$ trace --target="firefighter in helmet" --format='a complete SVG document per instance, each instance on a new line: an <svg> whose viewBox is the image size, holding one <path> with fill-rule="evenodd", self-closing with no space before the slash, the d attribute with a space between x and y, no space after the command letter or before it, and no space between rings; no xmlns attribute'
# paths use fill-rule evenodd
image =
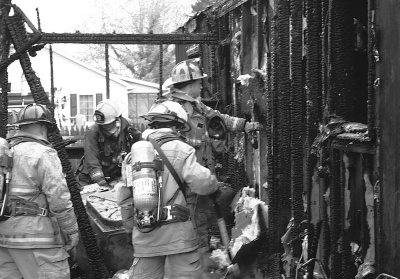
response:
<svg viewBox="0 0 400 279"><path fill-rule="evenodd" d="M0 226L0 278L70 278L70 274L68 262L68 252L78 244L79 236L77 221L70 198L70 194L60 160L57 153L48 140L47 133L54 126L50 112L44 105L36 104L29 104L19 112L17 124L20 128L13 136L8 139L13 156L13 164L11 170L11 179L6 187L7 197L1 202L6 204L6 210L1 219Z"/></svg>
<svg viewBox="0 0 400 279"><path fill-rule="evenodd" d="M182 134L186 139L187 143L195 148L199 162L214 171L215 166L215 161L211 159L207 147L214 140L219 140L223 139L227 131L248 132L262 129L260 122L249 122L245 119L231 116L222 113L207 106L201 102L201 92L203 87L202 82L207 76L200 66L200 58L195 58L180 62L173 68L171 76L167 86L171 89L164 95L165 99L169 99L180 103L188 114L188 121L191 127L190 131ZM215 131L212 127L218 127L219 131Z"/></svg>
<svg viewBox="0 0 400 279"><path fill-rule="evenodd" d="M124 184L117 184L118 203L121 207L124 226L128 233L132 229L132 238L135 259L131 268L132 278L164 278L164 265L167 258L171 278L202 278L202 273L200 254L196 251L199 246L198 232L193 218L194 202L194 194L207 195L219 192L219 184L210 170L202 166L197 162L195 149L186 143L180 136L180 132L188 132L190 128L185 110L176 102L168 101L152 105L147 115L143 116L148 122L149 128L141 134L144 140L133 145L131 152L126 158L122 167ZM155 142L159 149L155 148L161 156L163 165L160 176L161 180L159 199L154 195L149 195L148 191L154 188L147 189L142 185L154 185L149 182L142 183L148 173L149 178L154 176L147 171L140 173L141 169L148 167L146 160L153 162L154 150L151 146ZM152 212L162 212L159 219L155 216L155 221L145 226L141 213L142 204L147 205L154 202L158 205ZM143 157L147 151L151 156L143 161ZM130 218L124 211L134 213ZM138 170L138 181L134 180ZM154 177L154 183L159 179ZM133 210L128 209L131 204ZM145 144L146 140L152 143ZM164 159L160 153L165 154ZM172 165L167 166L167 161ZM131 185L141 185L139 187Z"/></svg>
<svg viewBox="0 0 400 279"><path fill-rule="evenodd" d="M195 58L178 62L172 70L171 79L169 84L170 90L164 97L174 101L179 102L188 114L188 122L191 127L190 131L182 134L185 138L187 143L194 147L196 151L198 162L210 169L214 174L216 162L214 157L221 153L224 149L226 133L230 131L243 132L248 132L262 129L260 122L249 122L245 119L231 116L224 114L205 105L201 100L202 85L204 80L207 76L203 71L201 67L199 58ZM212 205L210 200L206 197L199 196L196 214L208 216L206 212ZM210 220L201 223L199 222L199 228L204 236L201 240L201 246L206 252L208 249L208 242L207 233ZM198 215L197 220L207 220L207 217L202 218Z"/></svg>
<svg viewBox="0 0 400 279"><path fill-rule="evenodd" d="M84 138L84 149L83 168L79 176L79 180L81 184L90 184L95 183L104 188L109 188L117 182L121 175L121 163L126 153L129 152L132 144L140 139L141 133L135 128L130 120L122 117L122 111L118 102L108 99L99 103L94 114L95 122L86 132Z"/></svg>

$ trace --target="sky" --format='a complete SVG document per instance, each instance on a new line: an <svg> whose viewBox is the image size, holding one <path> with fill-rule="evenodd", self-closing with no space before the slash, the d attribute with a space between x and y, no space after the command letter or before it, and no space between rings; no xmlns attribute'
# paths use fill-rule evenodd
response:
<svg viewBox="0 0 400 279"><path fill-rule="evenodd" d="M118 21L118 5L124 2L120 0L40 0L11 0L11 3L17 5L25 14L37 29L38 25L37 14L36 8L39 11L40 25L42 32L49 33L74 33L78 31L82 33L97 33L99 30L93 31L93 28L98 29L99 22L93 22L94 5L103 6L110 11L116 8L115 16L115 20ZM79 55L85 52L87 46L79 44L57 44L52 47L61 50L79 59ZM158 0L176 3L187 8L186 11L191 11L190 5L197 1L195 0ZM141 1L139 0L128 0L131 1ZM110 7L110 3L115 5ZM29 27L26 31L30 32Z"/></svg>
<svg viewBox="0 0 400 279"><path fill-rule="evenodd" d="M36 7L39 11L41 28L43 32L49 32L64 33L75 32L77 27L84 18L87 12L95 0L70 0L66 1L56 0L12 0L12 4L17 4L36 27L38 26Z"/></svg>
<svg viewBox="0 0 400 279"><path fill-rule="evenodd" d="M90 14L91 8L95 3L100 3L103 1L95 0L67 0L69 1L61 0L12 0L12 4L19 6L36 27L38 26L37 21L37 16L36 7L39 11L41 28L43 32L67 33L74 32L79 29L80 23ZM173 1L186 4L189 6L196 1L194 0L159 0L162 1ZM116 3L120 0L113 0ZM138 0L130 0L134 2Z"/></svg>

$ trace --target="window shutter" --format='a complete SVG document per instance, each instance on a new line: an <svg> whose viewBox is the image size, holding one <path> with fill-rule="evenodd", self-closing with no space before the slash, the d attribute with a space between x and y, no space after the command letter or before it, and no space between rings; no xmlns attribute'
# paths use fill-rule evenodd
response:
<svg viewBox="0 0 400 279"><path fill-rule="evenodd" d="M95 106L96 108L99 103L100 102L101 102L103 98L103 94L101 93L96 93L96 106Z"/></svg>
<svg viewBox="0 0 400 279"><path fill-rule="evenodd" d="M77 94L70 94L70 105L71 117L75 117L77 114Z"/></svg>

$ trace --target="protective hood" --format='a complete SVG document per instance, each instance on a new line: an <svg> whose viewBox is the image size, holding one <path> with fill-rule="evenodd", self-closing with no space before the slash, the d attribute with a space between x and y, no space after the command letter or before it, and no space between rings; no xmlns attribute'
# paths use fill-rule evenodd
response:
<svg viewBox="0 0 400 279"><path fill-rule="evenodd" d="M185 92L175 88L173 88L170 93L170 95L173 99L174 98L191 102L196 102L196 99L195 99L190 96Z"/></svg>

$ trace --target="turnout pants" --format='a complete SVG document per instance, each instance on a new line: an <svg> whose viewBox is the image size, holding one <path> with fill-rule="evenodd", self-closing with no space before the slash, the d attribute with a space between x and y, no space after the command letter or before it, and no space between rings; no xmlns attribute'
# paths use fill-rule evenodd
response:
<svg viewBox="0 0 400 279"><path fill-rule="evenodd" d="M46 248L24 249L17 249L0 247L0 279L55 279L53 278L62 279L70 279L70 274L68 260L68 253L62 248Z"/></svg>
<svg viewBox="0 0 400 279"><path fill-rule="evenodd" d="M196 250L192 252L164 256L135 258L130 269L131 276L130 279L161 279L165 278L172 279L201 279L203 272L201 267L200 256ZM164 271L166 276L164 278Z"/></svg>

